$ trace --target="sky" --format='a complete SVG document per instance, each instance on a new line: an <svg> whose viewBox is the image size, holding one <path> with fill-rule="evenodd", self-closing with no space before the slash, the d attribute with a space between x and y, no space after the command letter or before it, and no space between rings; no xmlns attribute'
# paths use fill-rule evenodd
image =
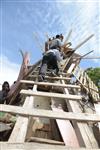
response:
<svg viewBox="0 0 100 150"><path fill-rule="evenodd" d="M77 53L83 55L89 51L94 50L94 51L90 56L100 56L100 4L99 0L92 1L90 0L53 0L0 0L0 84L2 84L6 79L11 85L17 78L22 59L21 55L19 51L21 48L24 52L27 51L30 53L30 64L33 64L43 57L42 56L44 44L47 39L46 34L47 34L51 37L61 33L66 37L72 28L72 33L69 39L72 43L73 48L79 44L83 40L89 36L89 35L94 34L94 37L81 47L77 51ZM90 67L100 67L100 60L82 60L81 64L80 64L83 69Z"/></svg>

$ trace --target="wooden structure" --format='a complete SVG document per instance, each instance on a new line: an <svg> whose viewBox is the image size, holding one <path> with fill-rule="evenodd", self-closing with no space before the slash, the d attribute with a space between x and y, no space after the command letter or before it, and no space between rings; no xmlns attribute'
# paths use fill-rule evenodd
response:
<svg viewBox="0 0 100 150"><path fill-rule="evenodd" d="M95 150L100 148L100 128L97 126L100 121L100 113L96 113L98 104L99 106L100 100L98 90L95 85L88 76L79 66L80 59L75 58L77 54L73 54L70 59L66 57L66 60L62 62L62 66L60 68L60 73L59 77L51 77L48 69L46 78L48 82L38 82L37 77L38 79L38 69L40 65L41 61L39 61L34 65L28 66L28 61L24 61L29 57L24 57L22 67L24 63L26 68L28 68L26 72L18 78L18 82L16 83L16 87L12 94L15 95L11 97L12 92L8 94L11 99L10 104L15 101L15 98L19 92L21 95L21 106L17 106L13 105L13 106L4 104L0 105L1 111L9 113L16 115L17 119L13 129L8 140L8 141L0 143L1 150L14 150L47 149L55 149L60 150L64 149L69 150L89 150L95 149ZM94 133L94 126L98 132Z"/></svg>

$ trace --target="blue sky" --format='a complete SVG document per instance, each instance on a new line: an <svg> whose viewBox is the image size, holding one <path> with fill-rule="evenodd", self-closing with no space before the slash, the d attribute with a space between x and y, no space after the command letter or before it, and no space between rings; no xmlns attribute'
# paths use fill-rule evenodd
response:
<svg viewBox="0 0 100 150"><path fill-rule="evenodd" d="M1 0L0 7L0 46L1 44L0 53L0 73L2 78L0 82L7 79L7 76L9 76L9 80L14 80L18 73L20 64L22 59L18 49L22 49L24 51L29 51L30 55L30 63L33 64L42 57L42 51L34 35L37 34L38 40L43 48L46 37L45 35L47 32L50 37L55 36L56 34L63 33L65 38L71 28L73 31L69 40L72 44L73 49L78 43L91 34L95 34L95 36L83 46L77 50L77 53L84 54L89 51L94 50L91 56L100 56L100 5L99 1L92 1L86 0L88 1L80 0L82 1L74 0L76 1L70 0L71 1L64 0L66 1L55 0L49 1L51 0L44 0L46 1L40 0L35 1L33 0ZM100 63L99 60L85 60L80 63L83 68L92 67L100 67ZM13 73L13 78L11 77Z"/></svg>

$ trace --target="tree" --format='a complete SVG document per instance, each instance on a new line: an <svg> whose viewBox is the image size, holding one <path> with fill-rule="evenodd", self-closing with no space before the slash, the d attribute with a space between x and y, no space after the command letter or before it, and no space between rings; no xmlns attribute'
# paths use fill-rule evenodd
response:
<svg viewBox="0 0 100 150"><path fill-rule="evenodd" d="M91 68L93 67L86 69L86 72L91 79L99 89L100 91L100 68Z"/></svg>

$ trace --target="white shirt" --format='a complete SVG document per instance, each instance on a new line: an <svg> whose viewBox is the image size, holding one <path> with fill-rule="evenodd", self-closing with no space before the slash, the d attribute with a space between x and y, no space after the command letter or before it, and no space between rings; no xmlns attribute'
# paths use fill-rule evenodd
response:
<svg viewBox="0 0 100 150"><path fill-rule="evenodd" d="M61 40L59 39L55 39L51 41L49 45L49 49L56 49L61 47L62 45Z"/></svg>

